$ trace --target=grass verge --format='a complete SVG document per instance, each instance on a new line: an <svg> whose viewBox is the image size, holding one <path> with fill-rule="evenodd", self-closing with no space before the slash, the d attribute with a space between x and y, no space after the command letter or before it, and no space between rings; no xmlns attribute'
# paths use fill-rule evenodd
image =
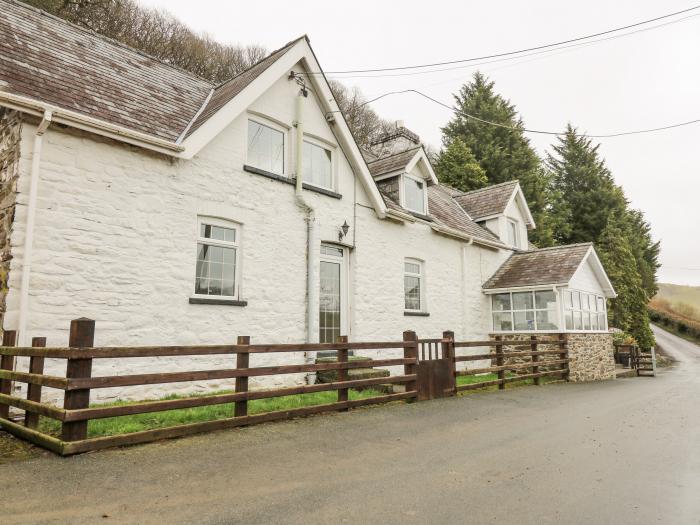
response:
<svg viewBox="0 0 700 525"><path fill-rule="evenodd" d="M88 438L124 434L173 426L228 418L233 417L234 403L167 411L91 420L88 424ZM248 401L248 411L249 415L331 403L337 402L337 391L323 392L286 396L274 398ZM56 436L60 435L61 422L49 418L41 417L39 430L45 433ZM350 389L349 400L369 398L384 395L380 392L369 389L360 391ZM159 400L179 399L209 395L232 393L231 391L220 391L190 396L170 395ZM93 404L92 407L117 406L137 403L133 401L116 401L108 404Z"/></svg>

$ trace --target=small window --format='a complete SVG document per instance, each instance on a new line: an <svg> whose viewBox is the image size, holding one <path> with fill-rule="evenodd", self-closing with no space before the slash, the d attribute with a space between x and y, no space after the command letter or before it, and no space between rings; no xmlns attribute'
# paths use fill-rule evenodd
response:
<svg viewBox="0 0 700 525"><path fill-rule="evenodd" d="M422 311L423 307L423 264L421 261L406 259L404 266L404 284L405 310L410 311Z"/></svg>
<svg viewBox="0 0 700 525"><path fill-rule="evenodd" d="M425 214L426 210L425 181L406 176L404 176L404 204L405 208L416 213Z"/></svg>
<svg viewBox="0 0 700 525"><path fill-rule="evenodd" d="M278 174L284 174L284 155L285 141L283 132L253 120L248 120L248 144L247 163L259 169Z"/></svg>
<svg viewBox="0 0 700 525"><path fill-rule="evenodd" d="M508 220L508 242L510 246L515 247L519 247L518 236L517 222L512 220Z"/></svg>
<svg viewBox="0 0 700 525"><path fill-rule="evenodd" d="M199 223L199 231L197 247L195 290L195 295L216 296L232 298L238 295L237 271L239 267L240 248L239 243L239 233L240 225L216 219L200 218Z"/></svg>
<svg viewBox="0 0 700 525"><path fill-rule="evenodd" d="M333 185L332 168L332 152L328 149L308 141L304 141L303 148L303 161L302 165L303 181L316 186L328 189L332 189Z"/></svg>

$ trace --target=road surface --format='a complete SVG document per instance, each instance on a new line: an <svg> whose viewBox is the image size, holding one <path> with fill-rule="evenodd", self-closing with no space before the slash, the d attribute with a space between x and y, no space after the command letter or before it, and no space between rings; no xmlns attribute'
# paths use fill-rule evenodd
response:
<svg viewBox="0 0 700 525"><path fill-rule="evenodd" d="M23 523L258 524L374 523L378 524L507 523L530 524L700 524L700 348L657 329L657 337L681 362L656 378L633 378L590 384L559 384L483 393L437 401L375 408L222 432L214 434L63 459L52 456L0 466L1 484L0 522L6 525Z"/></svg>

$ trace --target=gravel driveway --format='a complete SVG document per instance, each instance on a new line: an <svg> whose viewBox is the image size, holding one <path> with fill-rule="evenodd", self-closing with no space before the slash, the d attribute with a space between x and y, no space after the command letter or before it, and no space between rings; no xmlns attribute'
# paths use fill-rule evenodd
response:
<svg viewBox="0 0 700 525"><path fill-rule="evenodd" d="M657 336L668 351L676 354L680 364L654 378L633 378L590 384L559 384L483 393L437 401L374 408L222 432L180 440L66 458L44 457L0 466L2 497L0 520L4 525L23 523L90 524L101 523L176 524L185 523L208 524L424 523L615 524L700 524L700 348L657 329Z"/></svg>

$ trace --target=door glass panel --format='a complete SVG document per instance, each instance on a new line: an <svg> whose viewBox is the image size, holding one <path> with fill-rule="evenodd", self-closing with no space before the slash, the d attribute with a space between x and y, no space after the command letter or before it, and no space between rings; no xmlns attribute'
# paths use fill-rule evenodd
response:
<svg viewBox="0 0 700 525"><path fill-rule="evenodd" d="M320 268L320 320L319 324L320 330L319 341L322 343L328 343L337 342L337 338L341 335L341 264L332 262L321 261Z"/></svg>

